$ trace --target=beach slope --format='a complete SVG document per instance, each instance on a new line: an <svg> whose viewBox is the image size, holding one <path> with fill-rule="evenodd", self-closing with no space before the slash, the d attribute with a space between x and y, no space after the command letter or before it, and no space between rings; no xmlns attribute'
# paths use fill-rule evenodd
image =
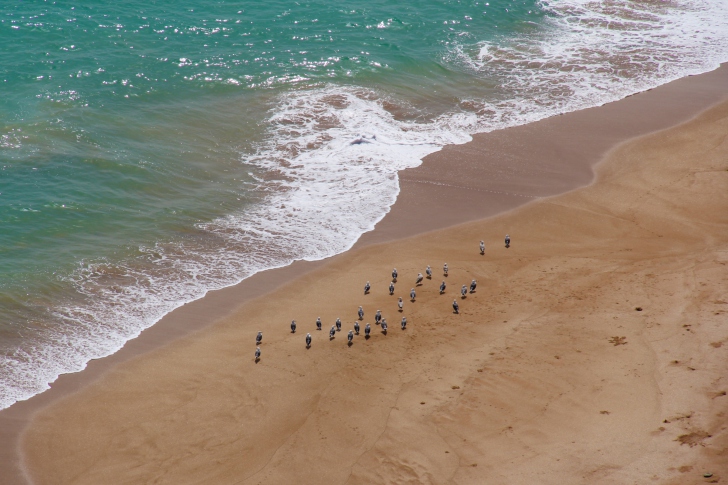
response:
<svg viewBox="0 0 728 485"><path fill-rule="evenodd" d="M243 307L213 327L116 366L101 379L38 412L22 438L25 469L36 483L474 483L702 483L728 479L728 395L728 103L723 103L683 125L622 144L597 166L597 180L586 188L530 203L506 214L407 239L356 249ZM353 325L359 304L373 329L370 340L358 335L348 347L345 334ZM408 299L416 277L430 263L435 275L417 288L416 302ZM261 361L254 363L255 333L264 332ZM373 321L378 308L390 324L386 336ZM459 287L476 279L477 291L461 299ZM393 297L387 290L393 265L400 274ZM331 341L328 330L338 316L345 324ZM303 345L306 331L314 336L310 350ZM402 314L409 320L406 331L398 328ZM325 330L316 332L314 322L320 315ZM371 295L362 294L365 281L372 282ZM298 333L290 334L290 320L297 319ZM405 300L403 313L396 311L399 295ZM509 249L502 244L506 232L513 238ZM484 256L477 249L481 238L487 243ZM453 314L452 300L459 302L460 314ZM444 295L437 290L442 281L448 282ZM449 263L449 276L442 275L442 264Z"/></svg>

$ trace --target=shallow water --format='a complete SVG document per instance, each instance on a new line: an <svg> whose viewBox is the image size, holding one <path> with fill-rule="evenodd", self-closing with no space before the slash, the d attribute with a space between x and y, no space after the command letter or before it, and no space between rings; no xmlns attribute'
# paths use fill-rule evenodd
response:
<svg viewBox="0 0 728 485"><path fill-rule="evenodd" d="M465 143L473 133L492 130L611 101L683 76L713 69L728 58L728 1L435 1L396 3L372 0L344 2L241 2L235 7L221 1L65 5L31 1L5 8L0 15L0 84L0 309L0 409L44 390L60 373L78 371L91 359L110 354L171 310L212 290L233 284L258 271L287 264L296 259L318 259L346 250L386 214L398 193L397 170L418 165L422 157L449 143Z"/></svg>

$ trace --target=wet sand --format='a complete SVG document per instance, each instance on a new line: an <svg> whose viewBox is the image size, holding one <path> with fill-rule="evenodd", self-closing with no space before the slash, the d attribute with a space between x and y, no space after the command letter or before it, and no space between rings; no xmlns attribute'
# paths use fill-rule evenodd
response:
<svg viewBox="0 0 728 485"><path fill-rule="evenodd" d="M502 216L411 239L400 238L485 217L590 182L594 165L608 149L625 139L682 122L724 96L727 76L723 68L608 105L478 137L469 145L448 148L427 158L422 167L402 173L402 192L391 213L351 251L322 263L302 263L255 277L234 288L217 292L174 313L111 358L93 363L86 372L59 379L53 390L3 412L4 464L16 463L14 436L37 411L24 443L29 473L41 483L240 481L313 483L349 481L466 481L537 478L544 484L559 474L585 470L602 455L605 481L634 450L626 445L620 454L609 448L633 435L638 449L645 448L643 432L664 405L655 395L664 392L656 376L671 384L680 380L659 366L651 345L632 345L636 337L649 342L645 323L626 345L602 345L601 332L618 333L615 322L595 318L609 308L592 286L607 288L615 301L646 291L635 269L678 249L640 239L639 252L625 232L625 216L615 216L628 196L656 194L649 184L632 186L618 177L601 176L594 186L553 199L543 200ZM446 258L452 269L450 293L474 276L481 281L478 292L462 302L463 316L453 323L449 304L434 294L435 282L429 282L409 314L411 327L403 333L398 329L396 307L384 290L393 263L408 280L430 260L437 271ZM376 306L389 307L391 331L347 348L340 333L331 344L318 334L310 351L303 350L301 331L311 331L318 313L329 327L339 313L350 328L365 279L371 279L376 289L367 302L368 318ZM681 262L699 246L701 255L723 241L725 202L717 191L700 209L717 220L689 223L714 229L707 241L678 234ZM641 381L604 385L594 376L603 371L606 382L630 366L649 366ZM594 417L573 399L592 399L601 392L611 407ZM259 328L267 335L260 364L251 366L254 335ZM693 310L669 313L671 325L697 317L704 305L693 301ZM495 250L506 230L521 241L499 259ZM685 228L687 214L670 215L664 237ZM697 446L678 446L697 455L717 439L699 439L710 424L701 423ZM600 447L589 460L563 439L578 436L581 447ZM539 447L570 463L570 469L548 466ZM476 461L462 466L470 457L451 437L463 435ZM478 239L488 237L484 258L472 258ZM725 280L709 272L712 290L725 292ZM689 301L692 294L671 289L673 296L653 308L670 308L677 292ZM670 436L669 424L694 422L669 415L661 433ZM654 315L623 308L611 318ZM574 339L581 348L570 365L565 355ZM691 164L674 168L693 171L699 149L691 146ZM698 371L713 372L715 362L706 360L705 369L689 370L691 384ZM274 305L263 300L243 301L273 290ZM287 335L290 318L299 320L299 335ZM649 207L644 217L658 220L664 210ZM581 291L589 304L566 306ZM553 327L565 326L562 340L552 338ZM184 335L216 320L215 325L193 335ZM575 205L573 198L590 193L592 198ZM697 194L679 193L687 206ZM601 168L620 165L615 154ZM511 423L531 422L517 433ZM623 362L617 355L639 348ZM496 440L512 435L512 447ZM650 166L660 179L659 159ZM625 247L626 260L613 247ZM700 359L712 355L701 347ZM724 183L719 177L701 183ZM540 361L543 352L558 353ZM449 445L435 453L437 443Z"/></svg>

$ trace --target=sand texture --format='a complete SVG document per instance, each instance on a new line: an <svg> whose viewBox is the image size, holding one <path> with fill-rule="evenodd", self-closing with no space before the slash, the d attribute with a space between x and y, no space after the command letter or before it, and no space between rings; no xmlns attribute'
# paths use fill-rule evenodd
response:
<svg viewBox="0 0 728 485"><path fill-rule="evenodd" d="M412 238L356 249L243 307L211 328L114 367L103 378L38 412L22 439L25 471L37 484L162 483L316 484L329 483L506 483L541 484L716 483L728 480L728 123L728 102L678 127L620 145L597 168L597 180L589 187L532 203L503 215ZM373 337L356 336L350 348L345 341L361 304ZM416 302L409 301L409 290L429 263L435 276L418 287ZM254 363L255 333L264 332L261 362ZM373 322L378 308L390 324L387 336ZM393 297L387 290L393 265L401 274ZM460 299L459 288L476 278L478 291ZM328 331L339 316L344 329L329 342ZM304 348L306 331L314 336L311 349ZM396 297L404 297L404 313L397 312ZM509 250L502 243L507 232L514 239ZM325 330L316 332L314 322L320 315ZM365 281L372 281L371 295L362 294ZM401 314L408 318L407 330L399 330ZM290 334L290 319L298 320L298 332ZM452 313L453 298L460 303L460 315ZM487 242L484 256L478 253L479 240ZM447 291L440 296L438 286L445 279ZM449 263L449 276L441 275L444 262Z"/></svg>

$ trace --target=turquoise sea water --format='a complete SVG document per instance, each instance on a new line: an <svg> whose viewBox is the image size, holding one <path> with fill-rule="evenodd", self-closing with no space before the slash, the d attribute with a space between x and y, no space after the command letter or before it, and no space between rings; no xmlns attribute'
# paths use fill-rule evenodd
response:
<svg viewBox="0 0 728 485"><path fill-rule="evenodd" d="M223 1L199 0L155 2L20 2L0 8L0 374L0 409L40 392L61 373L81 370L90 359L110 354L174 308L211 290L233 284L262 269L285 265L296 259L318 259L346 250L385 214L398 194L397 170L417 165L421 157L449 143L466 143L470 135L611 101L685 75L707 71L728 59L728 1L455 1Z"/></svg>

